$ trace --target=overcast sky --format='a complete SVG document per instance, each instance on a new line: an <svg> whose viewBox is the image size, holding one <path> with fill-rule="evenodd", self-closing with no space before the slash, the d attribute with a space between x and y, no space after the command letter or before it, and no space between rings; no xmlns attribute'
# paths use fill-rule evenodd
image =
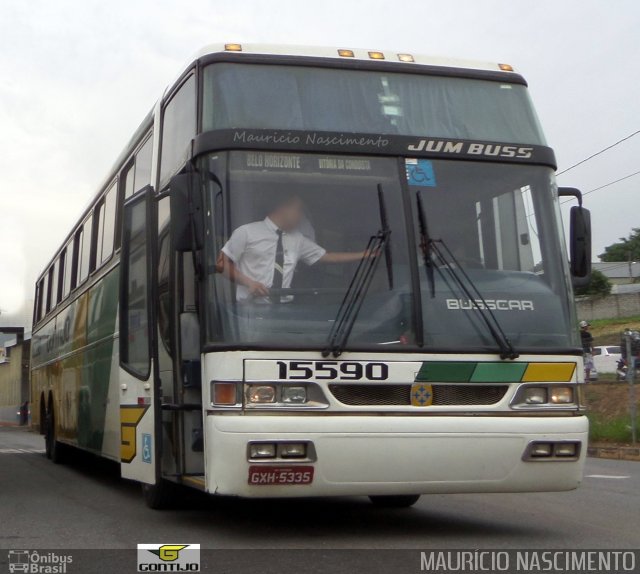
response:
<svg viewBox="0 0 640 574"><path fill-rule="evenodd" d="M35 278L61 242L139 123L191 54L204 45L217 41L309 44L392 49L398 51L512 63L526 78L550 145L555 149L560 170L640 128L640 3L636 0L538 0L529 3L510 0L365 0L269 0L191 0L187 1L147 0L1 0L0 11L0 325L20 322L18 311L25 300L31 300ZM640 175L587 196L586 204L593 212L594 254L640 225ZM559 178L559 183L587 191L640 169L640 135Z"/></svg>

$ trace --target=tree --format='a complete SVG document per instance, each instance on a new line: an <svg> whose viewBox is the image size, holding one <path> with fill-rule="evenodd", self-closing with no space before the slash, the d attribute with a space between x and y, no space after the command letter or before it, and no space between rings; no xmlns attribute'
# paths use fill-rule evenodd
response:
<svg viewBox="0 0 640 574"><path fill-rule="evenodd" d="M607 296L611 291L611 283L605 274L593 268L591 275L590 283L583 287L575 288L575 294L581 296Z"/></svg>
<svg viewBox="0 0 640 574"><path fill-rule="evenodd" d="M619 262L631 260L634 261L640 260L640 228L633 228L628 238L620 238L620 241L605 247L605 251L598 257L604 262Z"/></svg>

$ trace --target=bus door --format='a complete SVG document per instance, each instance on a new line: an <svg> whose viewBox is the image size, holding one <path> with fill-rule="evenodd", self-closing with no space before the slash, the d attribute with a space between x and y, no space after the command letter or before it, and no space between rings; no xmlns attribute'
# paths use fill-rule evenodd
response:
<svg viewBox="0 0 640 574"><path fill-rule="evenodd" d="M198 292L199 284L194 271L193 252L183 252L175 248L171 233L169 196L165 194L159 202L158 212L157 321L157 351L159 374L162 443L161 450L161 469L163 477L170 479L184 479L191 482L204 475L204 460L200 344L200 326L198 308Z"/></svg>
<svg viewBox="0 0 640 574"><path fill-rule="evenodd" d="M198 295L199 283L194 268L193 254L190 252L176 253L176 272L175 276L176 286L175 339L178 343L176 350L175 374L174 378L178 412L178 431L181 437L182 450L180 464L181 475L186 477L204 475L204 452L201 361L200 316L198 306Z"/></svg>
<svg viewBox="0 0 640 574"><path fill-rule="evenodd" d="M121 447L121 473L123 477L154 485L159 475L158 448L158 410L157 365L155 348L155 315L152 303L155 299L154 271L157 207L152 186L147 186L126 201L124 206L120 279L119 380Z"/></svg>

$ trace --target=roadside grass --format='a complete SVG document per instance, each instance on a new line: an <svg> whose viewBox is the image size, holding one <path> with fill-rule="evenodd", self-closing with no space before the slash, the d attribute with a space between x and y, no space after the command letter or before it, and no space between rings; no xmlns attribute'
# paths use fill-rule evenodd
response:
<svg viewBox="0 0 640 574"><path fill-rule="evenodd" d="M605 345L616 345L620 344L620 335L625 328L640 329L640 316L631 316L624 318L602 319L590 321L591 326L590 330L594 338L594 346Z"/></svg>
<svg viewBox="0 0 640 574"><path fill-rule="evenodd" d="M630 417L620 418L616 418L612 420L607 420L596 413L591 412L587 414L590 423L589 434L590 442L607 442L627 444L631 443L632 437L630 421ZM640 429L640 415L637 419L637 428Z"/></svg>
<svg viewBox="0 0 640 574"><path fill-rule="evenodd" d="M625 382L606 382L601 379L596 383L586 384L585 391L587 402L587 415L590 422L589 437L591 442L601 442L625 444L630 444L632 439L631 432L631 422L629 408L629 385ZM638 406L638 416L637 427L640 431L640 388L636 388L636 395Z"/></svg>

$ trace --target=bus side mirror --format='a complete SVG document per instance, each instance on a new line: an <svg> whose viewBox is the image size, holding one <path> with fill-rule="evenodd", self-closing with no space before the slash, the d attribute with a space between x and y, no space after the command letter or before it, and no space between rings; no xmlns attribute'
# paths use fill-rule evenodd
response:
<svg viewBox="0 0 640 574"><path fill-rule="evenodd" d="M191 172L177 175L171 178L169 185L170 206L171 214L171 232L173 248L179 252L197 251L203 247L203 214L202 197L200 193L199 181L197 173Z"/></svg>
<svg viewBox="0 0 640 574"><path fill-rule="evenodd" d="M574 287L581 287L589 284L591 276L591 223L590 212L586 208L582 207L582 194L577 188L563 187L558 187L558 197L575 197L578 201L578 206L573 206L570 211L570 238L569 243L570 269L572 281Z"/></svg>
<svg viewBox="0 0 640 574"><path fill-rule="evenodd" d="M590 282L591 270L591 228L590 211L580 206L572 206L570 213L570 267L574 285L577 287L586 285Z"/></svg>

